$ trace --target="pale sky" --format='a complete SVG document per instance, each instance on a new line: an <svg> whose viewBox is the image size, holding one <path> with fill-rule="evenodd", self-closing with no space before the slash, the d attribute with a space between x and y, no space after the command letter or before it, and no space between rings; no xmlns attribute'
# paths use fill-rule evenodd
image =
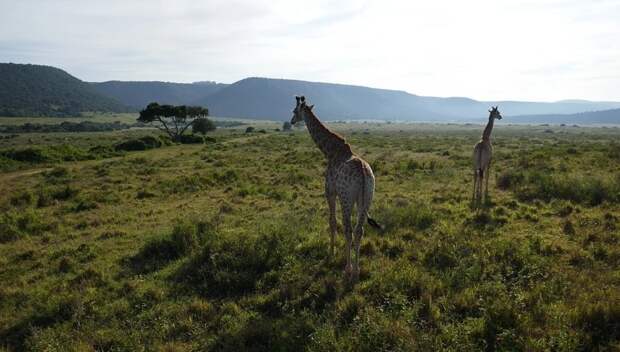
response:
<svg viewBox="0 0 620 352"><path fill-rule="evenodd" d="M229 83L251 76L308 80L404 90L414 94L437 96L465 96L482 100L502 99L548 101L563 99L620 100L620 0L565 0L487 1L480 0L430 1L349 0L327 1L256 0L252 1L210 0L197 1L122 0L0 0L0 62L33 63L59 67L86 81L123 80L156 80L182 82L208 80Z"/></svg>

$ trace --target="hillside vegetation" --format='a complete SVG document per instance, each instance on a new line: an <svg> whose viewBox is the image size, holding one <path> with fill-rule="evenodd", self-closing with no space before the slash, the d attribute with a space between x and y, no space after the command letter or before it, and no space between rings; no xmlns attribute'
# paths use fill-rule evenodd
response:
<svg viewBox="0 0 620 352"><path fill-rule="evenodd" d="M201 82L189 84L166 82L147 82L107 81L109 82L92 83L93 87L100 93L116 100L138 111L153 102L157 102L161 104L180 105L193 105L199 100L219 90L228 85L224 84L211 82Z"/></svg>
<svg viewBox="0 0 620 352"><path fill-rule="evenodd" d="M481 126L332 124L372 166L378 181L372 215L386 227L382 234L368 228L362 242L361 279L354 287L343 281L343 238L338 236L336 259L329 262L327 208L323 193L323 158L306 131L275 132L276 124L254 123L256 132L244 133L245 127L218 130L209 144L165 146L144 151L120 153L82 161L61 156L115 145L129 139L153 137L153 129L71 134L23 135L0 140L0 150L54 150L58 159L16 161L14 171L0 173L0 350L7 351L242 351L496 351L608 351L620 349L620 132L616 129L600 129L545 127L530 128L495 125L491 201L480 213L469 209L472 188L471 149L480 136Z"/></svg>
<svg viewBox="0 0 620 352"><path fill-rule="evenodd" d="M290 103L293 96L299 94L307 96L317 107L317 113L326 120L372 120L450 122L472 122L485 121L488 107L499 105L502 116L519 116L511 121L520 123L620 124L620 102L603 102L579 100L568 100L553 102L502 101L480 101L463 97L434 97L417 95L402 91L341 84L252 77L230 84L224 84L206 81L188 84L168 82L138 82L110 81L98 83L85 83L61 70L52 67L32 65L0 64L0 116L60 116L79 115L89 111L139 111L152 102L175 105L195 105L207 107L213 116L270 120L290 119Z"/></svg>
<svg viewBox="0 0 620 352"><path fill-rule="evenodd" d="M83 82L64 71L50 66L11 64L0 63L0 116L62 116L79 115L84 111L119 112L127 111L127 108L117 101L100 94L88 84Z"/></svg>

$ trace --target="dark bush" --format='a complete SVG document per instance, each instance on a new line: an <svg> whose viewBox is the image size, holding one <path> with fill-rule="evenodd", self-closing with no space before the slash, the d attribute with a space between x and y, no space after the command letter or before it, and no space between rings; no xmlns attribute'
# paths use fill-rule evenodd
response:
<svg viewBox="0 0 620 352"><path fill-rule="evenodd" d="M10 204L17 207L24 206L29 206L35 203L36 197L32 192L28 191L24 191L10 198Z"/></svg>
<svg viewBox="0 0 620 352"><path fill-rule="evenodd" d="M601 347L606 345L611 341L620 339L620 306L614 298L620 298L617 294L610 299L590 300L585 300L580 303L577 308L576 324L588 335L589 340L587 345Z"/></svg>
<svg viewBox="0 0 620 352"><path fill-rule="evenodd" d="M147 148L146 144L142 141L138 139L132 139L134 140L129 140L115 145L115 150L118 151L139 151L146 150Z"/></svg>
<svg viewBox="0 0 620 352"><path fill-rule="evenodd" d="M46 156L42 149L35 148L25 148L27 149L15 150L11 150L3 152L3 156L13 160L22 162L39 163L45 162L49 160L48 156Z"/></svg>
<svg viewBox="0 0 620 352"><path fill-rule="evenodd" d="M134 256L129 259L130 266L135 271L141 273L145 273L158 270L170 262L190 253L199 247L206 238L214 233L214 228L211 224L204 222L193 223L185 221L177 223L173 229L170 235L158 237L150 241Z"/></svg>
<svg viewBox="0 0 620 352"><path fill-rule="evenodd" d="M11 211L0 214L0 243L14 241L29 235L39 235L46 231L50 230L54 227L54 223L46 223L34 210L26 210L19 212Z"/></svg>
<svg viewBox="0 0 620 352"><path fill-rule="evenodd" d="M506 190L515 187L519 184L524 180L524 173L514 170L506 170L501 172L497 178L496 182L499 189Z"/></svg>
<svg viewBox="0 0 620 352"><path fill-rule="evenodd" d="M204 135L205 134L216 129L214 122L206 118L196 118L192 123L192 129L194 133L200 133Z"/></svg>
<svg viewBox="0 0 620 352"><path fill-rule="evenodd" d="M185 283L192 289L212 297L218 297L230 295L234 296L241 295L254 291L258 282L262 280L266 274L281 267L287 254L291 252L293 247L296 243L289 234L287 236L283 232L266 235L249 236L237 235L233 237L207 241L200 254L196 256L178 272L177 277L179 281Z"/></svg>
<svg viewBox="0 0 620 352"><path fill-rule="evenodd" d="M191 134L189 135L183 135L179 136L178 141L183 144L203 144L205 141L204 137L196 134Z"/></svg>
<svg viewBox="0 0 620 352"><path fill-rule="evenodd" d="M162 146L162 142L160 139L153 136L145 136L138 139L143 142L147 147L149 149L158 148Z"/></svg>
<svg viewBox="0 0 620 352"><path fill-rule="evenodd" d="M139 151L157 148L162 146L162 141L156 137L150 136L147 136L136 139L129 140L115 145L115 151Z"/></svg>

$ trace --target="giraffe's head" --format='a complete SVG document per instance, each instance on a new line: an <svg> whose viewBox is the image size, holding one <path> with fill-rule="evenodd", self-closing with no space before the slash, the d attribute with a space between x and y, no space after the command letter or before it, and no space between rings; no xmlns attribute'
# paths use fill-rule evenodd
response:
<svg viewBox="0 0 620 352"><path fill-rule="evenodd" d="M498 106L493 107L493 105L489 111L490 115L489 116L490 119L496 119L501 120L502 118L502 117L498 109Z"/></svg>
<svg viewBox="0 0 620 352"><path fill-rule="evenodd" d="M296 124L296 123L304 120L304 115L307 111L311 111L314 106L315 105L307 105L304 96L296 96L296 105L294 109L293 110L293 116L291 120L292 125Z"/></svg>

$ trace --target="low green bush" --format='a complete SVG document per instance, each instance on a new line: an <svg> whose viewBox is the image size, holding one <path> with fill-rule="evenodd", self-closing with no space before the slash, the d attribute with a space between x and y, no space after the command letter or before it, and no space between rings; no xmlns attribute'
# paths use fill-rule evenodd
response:
<svg viewBox="0 0 620 352"><path fill-rule="evenodd" d="M215 230L211 224L204 222L198 222L180 221L174 227L171 233L166 235L157 237L147 242L137 254L129 259L129 263L132 270L141 273L145 273L158 270L171 261L178 259L195 251L209 236L213 236Z"/></svg>
<svg viewBox="0 0 620 352"><path fill-rule="evenodd" d="M32 235L39 235L54 228L54 223L45 221L37 212L31 209L28 209L17 212L18 211L7 211L0 215L0 243L4 243L14 241Z"/></svg>
<svg viewBox="0 0 620 352"><path fill-rule="evenodd" d="M239 234L228 237L211 237L207 240L199 253L180 269L176 276L178 281L185 284L191 289L210 297L237 296L255 291L260 282L262 289L273 287L266 280L269 272L281 269L287 256L297 244L295 237L287 227L269 230L265 234L253 235L247 235Z"/></svg>
<svg viewBox="0 0 620 352"><path fill-rule="evenodd" d="M499 188L507 190L512 190L520 200L526 201L538 199L545 201L549 201L556 199L573 201L577 203L583 203L594 206L598 205L605 201L612 202L616 202L620 201L620 180L607 177L597 176L590 176L548 172L507 170L498 175L497 183Z"/></svg>
<svg viewBox="0 0 620 352"><path fill-rule="evenodd" d="M190 134L188 135L183 135L179 136L179 142L182 144L201 144L205 143L205 138L196 134Z"/></svg>
<svg viewBox="0 0 620 352"><path fill-rule="evenodd" d="M431 208L424 204L420 203L415 203L403 206L385 207L379 207L373 216L378 221L388 230L398 228L403 228L412 227L421 230L429 229L434 223L437 216Z"/></svg>

